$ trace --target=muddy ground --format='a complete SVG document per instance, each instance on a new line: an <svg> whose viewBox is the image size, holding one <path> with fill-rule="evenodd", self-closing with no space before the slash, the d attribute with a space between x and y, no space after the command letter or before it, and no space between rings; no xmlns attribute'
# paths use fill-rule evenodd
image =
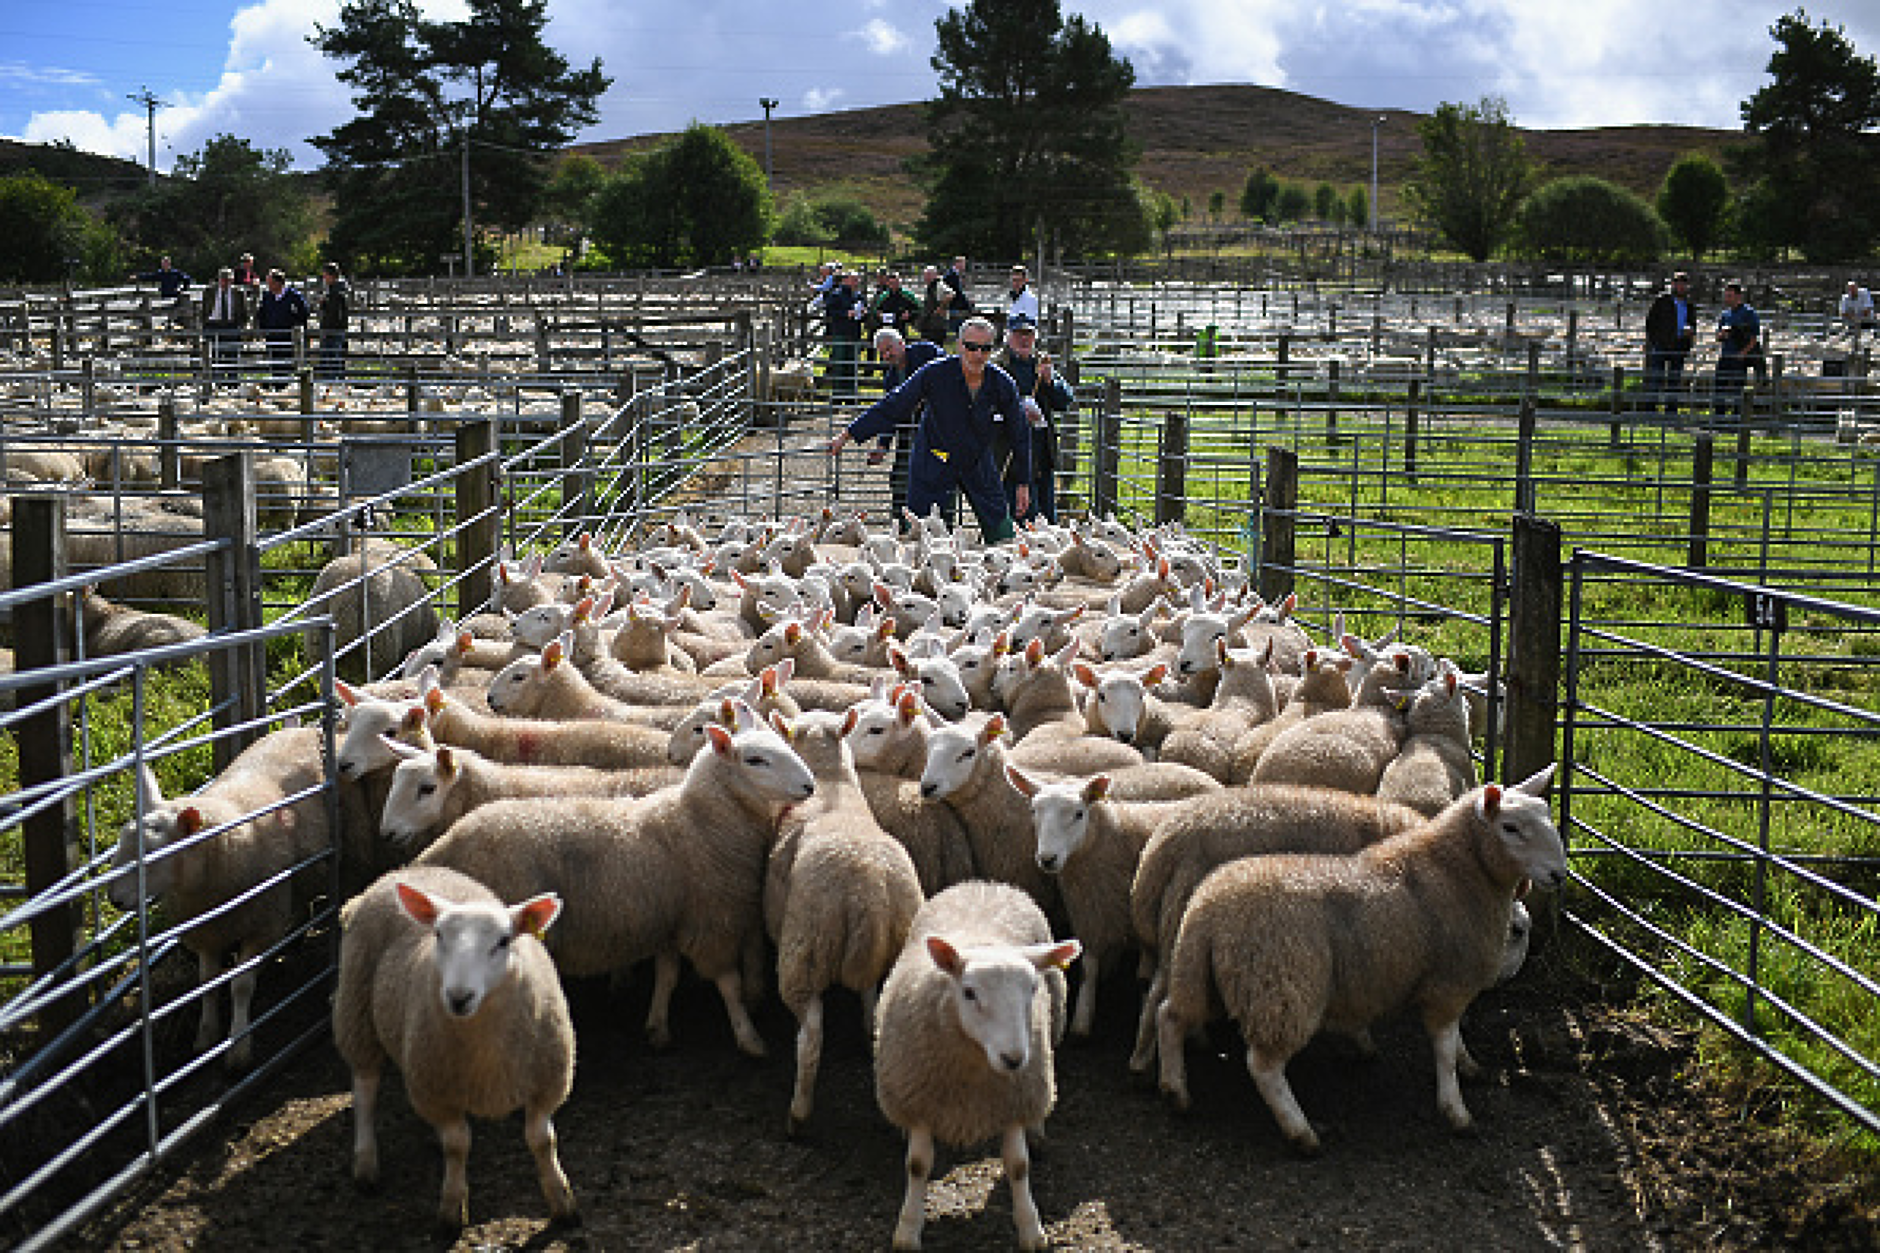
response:
<svg viewBox="0 0 1880 1253"><path fill-rule="evenodd" d="M1561 944L1472 1008L1464 1033L1487 1074L1464 1087L1479 1130L1454 1136L1436 1113L1428 1046L1410 1022L1386 1024L1374 1061L1321 1041L1292 1066L1300 1102L1327 1133L1323 1157L1301 1161L1286 1148L1245 1073L1231 1030L1190 1051L1195 1112L1178 1116L1130 1080L1125 1066L1133 1011L1128 983L1106 984L1097 1040L1061 1052L1059 1104L1033 1176L1053 1249L1160 1250L1309 1248L1422 1249L1873 1249L1880 1246L1880 1186L1821 1155L1801 1154L1772 1124L1785 1090L1724 1094L1698 1076L1692 1038L1609 1006ZM385 1184L375 1196L355 1192L348 1173L351 1130L347 1073L330 1047L316 1047L185 1161L155 1177L68 1243L83 1249L836 1250L885 1248L902 1189L902 1138L879 1116L856 1003L835 997L817 1110L808 1133L794 1142L784 1136L794 1025L774 1003L759 1019L772 1053L761 1063L737 1055L713 990L688 981L676 1006L674 1049L654 1054L638 1035L645 986L614 995L598 984L573 989L580 1050L575 1091L557 1119L562 1158L584 1213L579 1229L549 1228L517 1119L477 1126L470 1161L472 1226L453 1242L430 1228L442 1168L434 1137L388 1080L380 1118ZM943 1153L929 1202L929 1250L1012 1248L1011 1208L994 1147Z"/></svg>

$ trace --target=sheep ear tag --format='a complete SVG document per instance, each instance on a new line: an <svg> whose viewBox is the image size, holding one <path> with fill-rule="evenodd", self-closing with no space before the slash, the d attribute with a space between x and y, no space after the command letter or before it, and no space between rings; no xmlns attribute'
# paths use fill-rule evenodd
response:
<svg viewBox="0 0 1880 1253"><path fill-rule="evenodd" d="M545 932L558 918L563 904L555 893L545 893L515 906L511 911L513 934L529 934L540 940Z"/></svg>
<svg viewBox="0 0 1880 1253"><path fill-rule="evenodd" d="M1051 969L1065 969L1081 956L1082 944L1074 938L1060 942L1030 946L1023 950L1025 957L1040 971Z"/></svg>

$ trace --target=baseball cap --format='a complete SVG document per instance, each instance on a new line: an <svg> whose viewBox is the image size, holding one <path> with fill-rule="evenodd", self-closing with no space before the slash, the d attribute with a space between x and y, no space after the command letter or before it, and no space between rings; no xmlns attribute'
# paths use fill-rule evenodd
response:
<svg viewBox="0 0 1880 1253"><path fill-rule="evenodd" d="M1033 317L1027 313L1022 311L1012 314L1007 320L1006 326L1008 331L1035 330L1037 325Z"/></svg>

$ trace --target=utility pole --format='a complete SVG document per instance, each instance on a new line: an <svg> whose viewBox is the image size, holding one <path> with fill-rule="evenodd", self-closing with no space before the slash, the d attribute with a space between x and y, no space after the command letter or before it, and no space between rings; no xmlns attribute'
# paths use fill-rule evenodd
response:
<svg viewBox="0 0 1880 1253"><path fill-rule="evenodd" d="M1377 233L1379 220L1378 189L1378 130L1388 119L1380 114L1372 123L1372 151L1370 197L1370 214L1369 231L1373 236Z"/></svg>
<svg viewBox="0 0 1880 1253"><path fill-rule="evenodd" d="M760 98L759 103L765 114L764 140L765 144L765 168L767 187L774 192L772 169L771 122L771 112L780 102L774 98Z"/></svg>
<svg viewBox="0 0 1880 1253"><path fill-rule="evenodd" d="M161 102L146 86L138 93L128 94L126 98L135 103L141 103L146 107L147 115L148 150L148 183L150 188L154 190L157 176L156 165L156 139L154 115Z"/></svg>
<svg viewBox="0 0 1880 1253"><path fill-rule="evenodd" d="M463 218L463 252L466 278L474 276L473 244L473 232L470 175L470 134L467 125L464 131L461 167L461 187Z"/></svg>

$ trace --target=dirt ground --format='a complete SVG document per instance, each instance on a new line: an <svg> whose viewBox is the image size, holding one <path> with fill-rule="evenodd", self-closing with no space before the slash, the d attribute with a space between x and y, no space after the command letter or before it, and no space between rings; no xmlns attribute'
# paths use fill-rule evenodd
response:
<svg viewBox="0 0 1880 1253"><path fill-rule="evenodd" d="M1245 1073L1231 1028L1190 1049L1195 1112L1178 1116L1130 1080L1125 1066L1133 1011L1127 982L1106 984L1097 1040L1061 1051L1058 1106L1032 1173L1052 1248L1122 1250L1249 1248L1480 1249L1872 1249L1880 1247L1880 1187L1818 1158L1802 1160L1766 1119L1781 1093L1728 1097L1693 1083L1693 1040L1604 1005L1555 950L1471 1009L1464 1033L1487 1074L1464 1087L1479 1130L1456 1137L1436 1114L1428 1044L1408 1021L1380 1029L1381 1058L1361 1061L1331 1041L1315 1044L1291 1069L1302 1106L1327 1133L1323 1156L1301 1161L1286 1148ZM363 1196L351 1185L348 1074L331 1048L316 1048L185 1163L161 1174L69 1243L80 1249L838 1250L886 1248L902 1189L902 1139L879 1115L856 1003L834 996L818 1104L809 1132L794 1142L783 1131L792 1073L793 1022L774 1004L760 1019L772 1056L758 1063L736 1054L714 991L689 980L675 1007L675 1048L654 1054L638 1035L646 989L579 985L573 992L580 1050L575 1091L557 1119L562 1158L584 1214L580 1228L549 1228L517 1119L477 1126L470 1161L472 1226L453 1242L430 1228L442 1167L434 1137L388 1081L380 1118L383 1189ZM1011 1209L994 1146L942 1154L930 1198L926 1248L940 1251L1013 1247Z"/></svg>

